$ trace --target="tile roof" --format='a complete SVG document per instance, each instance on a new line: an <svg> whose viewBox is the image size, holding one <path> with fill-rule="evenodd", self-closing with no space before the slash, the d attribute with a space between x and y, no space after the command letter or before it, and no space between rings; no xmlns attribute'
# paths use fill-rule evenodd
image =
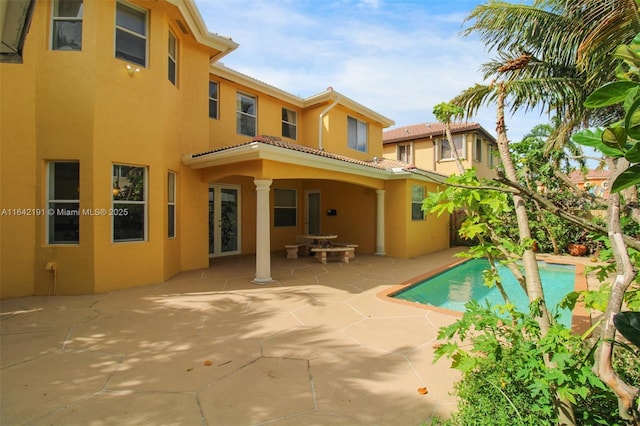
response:
<svg viewBox="0 0 640 426"><path fill-rule="evenodd" d="M569 178L572 182L577 183L587 181L592 179L599 180L604 180L609 178L611 174L609 170L589 169L587 172L586 177L582 172L578 170L572 172L569 176Z"/></svg>
<svg viewBox="0 0 640 426"><path fill-rule="evenodd" d="M232 149L237 147L249 145L255 143L260 143L268 145L322 157L346 162L374 168L382 170L387 170L396 168L400 168L408 171L416 168L414 165L395 160L375 157L367 161L360 160L345 156L336 154L299 144L284 141L278 137L265 135L260 135L244 143L195 154L190 157L195 158Z"/></svg>
<svg viewBox="0 0 640 426"><path fill-rule="evenodd" d="M423 138L433 136L440 136L445 134L445 127L443 123L435 122L437 123L422 123L405 126L400 126L394 129L388 130L383 133L383 144ZM452 133L457 133L472 130L481 130L488 134L479 123L471 122L467 122L463 123L451 123L451 129Z"/></svg>

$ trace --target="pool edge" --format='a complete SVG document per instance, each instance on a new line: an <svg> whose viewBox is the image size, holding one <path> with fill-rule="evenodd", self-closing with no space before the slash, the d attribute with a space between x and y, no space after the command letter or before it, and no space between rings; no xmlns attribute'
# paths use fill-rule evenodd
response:
<svg viewBox="0 0 640 426"><path fill-rule="evenodd" d="M393 303L404 305L453 316L458 318L462 317L463 313L430 305L423 304L406 300L394 298L393 295L414 285L416 285L421 281L425 280L472 259L471 258L458 259L420 275L416 276L378 292L376 296L382 300ZM584 263L572 261L570 257L566 259L543 254L536 256L536 259L551 264L560 264L571 265L575 267L575 274L574 291L582 291L588 289ZM577 334L582 334L588 330L591 326L591 316L585 307L583 302L576 304L572 314L571 331Z"/></svg>

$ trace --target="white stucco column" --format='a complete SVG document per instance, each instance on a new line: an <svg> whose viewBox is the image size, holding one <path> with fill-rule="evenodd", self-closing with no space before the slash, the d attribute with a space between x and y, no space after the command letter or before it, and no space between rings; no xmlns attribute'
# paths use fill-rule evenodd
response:
<svg viewBox="0 0 640 426"><path fill-rule="evenodd" d="M253 179L256 186L257 195L256 210L256 275L253 282L257 284L264 284L274 281L271 276L270 225L270 220L269 193L272 180Z"/></svg>
<svg viewBox="0 0 640 426"><path fill-rule="evenodd" d="M376 221L376 255L385 256L385 190L381 189L376 190L377 198Z"/></svg>

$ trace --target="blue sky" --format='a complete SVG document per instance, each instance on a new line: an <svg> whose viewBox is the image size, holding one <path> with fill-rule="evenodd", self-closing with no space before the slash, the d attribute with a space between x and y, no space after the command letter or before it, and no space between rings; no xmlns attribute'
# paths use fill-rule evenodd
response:
<svg viewBox="0 0 640 426"><path fill-rule="evenodd" d="M373 110L395 121L397 126L436 121L431 113L434 105L449 100L466 88L483 81L479 68L490 56L480 42L460 35L464 19L475 6L484 2L476 0L228 0L195 0L209 31L231 38L241 46L221 60L226 66L303 98L319 93L330 87ZM518 142L534 125L547 122L547 117L532 112L508 118L509 138ZM483 110L470 120L478 122L495 135L495 109L491 107Z"/></svg>

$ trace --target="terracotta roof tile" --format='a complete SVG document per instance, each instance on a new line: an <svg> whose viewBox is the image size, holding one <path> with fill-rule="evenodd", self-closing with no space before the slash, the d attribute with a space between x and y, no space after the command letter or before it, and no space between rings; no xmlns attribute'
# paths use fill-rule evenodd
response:
<svg viewBox="0 0 640 426"><path fill-rule="evenodd" d="M349 157L336 154L299 144L284 141L278 137L265 135L260 135L244 143L191 155L195 158L206 155L227 150L238 147L248 145L254 143L261 143L286 149L292 150L309 154L342 161L374 168L382 170L386 170L394 168L400 168L408 170L415 169L414 165L384 158L374 158L368 161L359 160Z"/></svg>
<svg viewBox="0 0 640 426"><path fill-rule="evenodd" d="M396 142L423 138L433 136L440 136L445 134L445 127L443 123L435 122L437 123L422 123L405 126L400 126L394 129L388 130L383 133L383 144ZM457 133L472 130L484 130L479 123L471 122L466 122L464 123L451 123L451 129L452 133Z"/></svg>
<svg viewBox="0 0 640 426"><path fill-rule="evenodd" d="M569 179L574 183L583 182L586 180L595 179L608 179L610 176L610 170L589 169L587 172L586 177L582 172L578 170L574 171L569 175Z"/></svg>

